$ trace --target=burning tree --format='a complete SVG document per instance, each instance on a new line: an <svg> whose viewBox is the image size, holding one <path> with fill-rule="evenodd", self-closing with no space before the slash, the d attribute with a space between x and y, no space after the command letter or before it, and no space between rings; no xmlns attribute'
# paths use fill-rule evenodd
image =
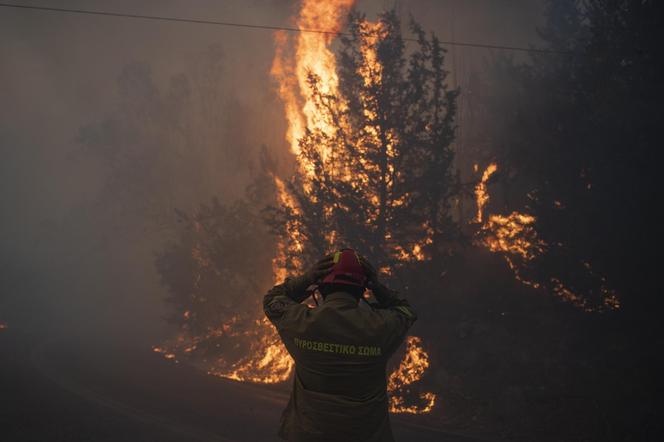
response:
<svg viewBox="0 0 664 442"><path fill-rule="evenodd" d="M407 51L397 14L393 10L380 14L378 22L369 22L361 13L350 13L350 31L342 37L338 57L330 50L335 34L300 33L291 42L284 33L277 34L277 51L272 70L284 102L289 125L287 136L297 163L293 177L287 183L275 176L280 206L267 208L266 219L280 237L274 275L278 281L287 273L300 270L305 260L311 260L332 249L348 244L368 255L388 275L397 277L406 285L405 274L414 279L415 263L436 262L447 254L446 242L457 237L457 228L449 213L449 202L458 189L451 173L456 91L447 88L444 66L444 50L435 36L428 37L415 22L410 27L417 38L415 48ZM412 396L411 383L419 382L430 363L418 337L409 337L405 355L399 367L390 377L391 412L422 413L432 410L437 395L430 392L418 393L415 406L406 402L404 395ZM338 30L354 0L327 2L304 0L297 20L297 26L304 29Z"/></svg>
<svg viewBox="0 0 664 442"><path fill-rule="evenodd" d="M407 263L439 258L445 255L444 245L458 234L449 212L449 201L458 191L452 172L455 102L457 91L448 89L444 64L444 50L435 36L429 36L413 21L410 28L417 38L414 49L407 51L398 17L393 10L381 14L378 21L371 23L360 13L350 13L350 32L342 38L336 72L311 65L304 67L305 84L300 84L306 121L299 134L290 134L299 166L293 178L283 186L288 197L279 208L270 208L268 221L288 244L283 257L285 268L297 268L302 253L312 258L340 245L351 244L374 260L389 274ZM280 81L288 74L283 67L294 64L283 53L276 59L273 70ZM293 100L293 96L281 93L286 101Z"/></svg>

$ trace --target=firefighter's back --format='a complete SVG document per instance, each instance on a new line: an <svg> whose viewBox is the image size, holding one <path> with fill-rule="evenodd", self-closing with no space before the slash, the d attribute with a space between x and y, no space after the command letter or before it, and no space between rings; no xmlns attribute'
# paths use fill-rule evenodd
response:
<svg viewBox="0 0 664 442"><path fill-rule="evenodd" d="M279 433L281 437L290 441L316 442L331 441L393 442L389 419L385 367L388 359L402 341L407 330L416 321L416 316L405 299L398 298L396 293L378 282L375 272L360 261L360 257L349 248L334 254L334 259L324 258L310 271L299 277L289 278L272 288L264 298L265 314L275 326L284 344L295 361L295 372L291 397L282 417ZM311 308L301 303L311 294L306 289L315 283L325 299L317 308ZM367 287L378 301L372 307L358 303Z"/></svg>
<svg viewBox="0 0 664 442"><path fill-rule="evenodd" d="M307 390L340 395L358 399L372 397L386 390L385 366L389 355L386 346L386 336L381 318L376 311L364 307L347 294L333 294L328 296L322 305L312 310L299 336L295 336L293 354L296 360L296 368L300 381Z"/></svg>
<svg viewBox="0 0 664 442"><path fill-rule="evenodd" d="M283 415L281 434L290 441L336 441L340 440L388 442L393 441L389 420L385 370L387 361L400 337L385 319L383 311L359 305L356 298L347 293L336 293L328 295L320 307L301 311L301 316L292 321L293 327L282 328L282 338L296 363L293 393L289 404Z"/></svg>

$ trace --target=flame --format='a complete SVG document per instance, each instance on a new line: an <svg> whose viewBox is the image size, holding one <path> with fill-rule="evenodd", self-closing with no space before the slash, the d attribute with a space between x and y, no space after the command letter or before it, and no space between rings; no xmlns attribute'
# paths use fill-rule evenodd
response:
<svg viewBox="0 0 664 442"><path fill-rule="evenodd" d="M512 212L509 216L496 215L490 215L486 223L482 226L482 230L487 233L483 240L486 247L493 252L502 252L508 254L520 256L524 260L528 262L544 252L545 243L537 237L537 233L534 227L535 217L517 212Z"/></svg>
<svg viewBox="0 0 664 442"><path fill-rule="evenodd" d="M395 371L391 373L388 379L388 390L391 394L389 408L391 413L401 413L418 414L430 412L434 406L437 398L435 394L430 392L424 392L419 395L420 404L416 405L406 405L403 395L406 391L408 386L420 380L429 366L429 359L428 355L421 346L422 342L421 338L414 336L409 336L406 341L406 351L402 360L399 366Z"/></svg>
<svg viewBox="0 0 664 442"><path fill-rule="evenodd" d="M288 235L289 241L287 242L280 238L277 244L276 256L272 261L272 266L274 282L277 283L284 281L288 274L286 267L287 256L297 256L304 250L304 246L301 231L301 227L297 221L288 221L284 227L284 231ZM295 200L288 191L283 181L275 175L273 175L279 203L284 207L288 207L296 214L300 213ZM298 261L292 264L297 268L302 269L302 263Z"/></svg>
<svg viewBox="0 0 664 442"><path fill-rule="evenodd" d="M241 356L231 363L227 355L216 356L211 360L196 361L208 374L244 382L265 383L275 383L282 382L288 379L293 366L293 361L283 345L274 329L261 312L261 319L248 322L254 326L241 332L240 324L246 322L240 316L236 316L227 321L217 328L211 328L205 334L195 335L184 332L174 340L152 348L153 351L176 363L180 362L179 357L188 356L205 347L220 346L216 342L221 338L226 338L236 343L235 347L241 352Z"/></svg>
<svg viewBox="0 0 664 442"><path fill-rule="evenodd" d="M275 35L276 51L271 73L278 85L278 91L284 105L288 126L286 138L303 174L303 190L308 194L311 189L310 179L315 176L314 165L301 154L300 141L307 132L319 134L328 139L334 139L339 126L349 127L342 117L346 104L339 92L336 56L329 48L335 35L327 33L308 33L304 32L290 39L282 32ZM419 380L429 365L428 356L421 346L421 338L408 337L406 354L398 369L390 375L391 411L397 413L427 413L434 405L436 396L432 392L419 395L423 404L406 406L404 396L407 392L405 387ZM295 22L301 29L321 29L338 32L354 0L340 0L328 1L304 0ZM378 60L377 45L386 36L382 22L361 21L360 26L361 42L359 50L363 58L359 73L366 86L379 86L382 80L382 66ZM335 164L334 149L345 147L334 143L320 143L317 152L324 166L336 179L371 191L365 173L351 173L352 166ZM301 227L294 221L285 226L289 241L281 240L273 263L275 277L282 280L285 275L285 258L303 250ZM359 96L367 125L362 130L363 135L354 147L360 152L368 145L381 145L376 107L370 96ZM424 246L432 243L433 230L425 225L422 230L427 234L420 241L406 247L394 246L394 255L400 261L425 260ZM282 181L274 177L280 204L298 213L298 207ZM379 197L375 192L368 195L374 207L367 215L367 223L372 223L378 217ZM319 112L321 97L335 97L336 112ZM396 134L386 133L388 156L395 156L394 146L398 141ZM337 238L337 232L331 231L324 236L331 249ZM358 168L369 167L361 160ZM314 85L320 94L311 93ZM405 201L393 201L396 207ZM393 176L396 171L389 169L388 173ZM330 207L324 207L324 211L332 212ZM333 125L332 117L338 119ZM387 231L386 240L391 235ZM295 263L296 268L302 263Z"/></svg>
<svg viewBox="0 0 664 442"><path fill-rule="evenodd" d="M487 191L487 183L489 179L497 170L497 163L491 163L485 170L479 183L475 186L475 191L477 206L477 213L475 218L475 222L482 223L483 213L484 208L486 204L489 200L489 195ZM475 164L473 169L477 172L479 166Z"/></svg>
<svg viewBox="0 0 664 442"><path fill-rule="evenodd" d="M153 351L176 363L180 362L179 358L186 357L203 369L209 374L234 380L261 383L275 383L288 380L294 362L280 340L279 336L265 317L261 306L257 305L256 311L236 315L215 327L211 327L202 333L193 333L188 327L188 320L193 319L191 310L186 310L181 314L184 321L180 335L175 339L166 342L161 346L154 346ZM212 270L217 276L223 277L201 243L196 242L191 249L191 256L197 267L194 276L194 286L198 288L203 270ZM231 355L220 350L221 342L232 343ZM285 274L279 272L273 261L276 279L283 280ZM203 227L194 219L194 230L199 230ZM223 356L215 356L221 352ZM214 357L208 358L211 353ZM203 360L198 356L203 355Z"/></svg>
<svg viewBox="0 0 664 442"><path fill-rule="evenodd" d="M320 96L336 96L335 106L346 106L339 93L335 54L329 49L335 34L302 32L290 38L282 31L275 34L276 51L271 71L284 106L288 126L286 138L304 178L303 189L308 193L311 189L310 179L315 176L314 165L301 154L300 141L308 131L333 138L335 130L329 115L317 111L320 106ZM177 363L180 357L186 357L199 352L216 355L211 360L203 359L203 367L209 374L239 381L262 383L275 383L285 381L291 374L294 364L275 330L260 310L255 316L239 315L201 334L193 334L185 328L178 338L159 347L153 347L153 351ZM390 411L397 413L427 413L434 407L436 395L430 392L420 393L418 404L408 405L405 396L411 396L409 387L420 380L429 366L429 357L422 347L420 338L412 336L407 338L406 353L398 368L389 375ZM339 31L354 0L341 0L327 1L304 0L295 22L300 29L322 29L334 32ZM382 82L382 67L378 61L377 46L385 32L381 23L362 22L363 39L360 50L365 60L360 74L367 85ZM303 226L297 221L288 221L284 227L285 235L278 243L272 267L275 284L282 282L287 276L287 257L300 255L304 250ZM426 259L424 247L432 242L433 231L425 224L422 230L427 233L422 240L406 247L395 247L396 258L407 261ZM364 103L366 121L364 143L378 143L378 123L370 97L359 97ZM297 202L282 179L273 174L278 203L299 215ZM367 185L365 176L351 173L348 167L330 167L334 172L334 178L356 185ZM214 263L203 253L204 247L195 246L190 254L199 268L214 269ZM326 166L334 162L332 144L321 143L318 153ZM240 354L233 360L228 353L218 348L223 337L237 343L233 350ZM394 146L398 141L396 135L387 133L387 155L394 155ZM331 231L324 236L331 248L337 239L337 232ZM289 263L297 270L301 270L303 263L297 261ZM313 84L319 91L318 99L310 90ZM376 209L366 222L372 222L378 214ZM185 311L182 318L189 321L192 312ZM370 195L371 199L378 208L378 195ZM323 207L324 213L331 217L331 207ZM216 352L205 352L209 346L215 347ZM405 201L394 201L393 205L400 205Z"/></svg>
<svg viewBox="0 0 664 442"><path fill-rule="evenodd" d="M209 374L239 381L246 381L258 383L277 383L287 380L294 365L294 362L281 342L273 327L269 323L265 317L255 321L256 328L244 333L244 337L249 338L250 345L244 357L234 364L227 364L224 358L220 357L214 367L207 372Z"/></svg>
<svg viewBox="0 0 664 442"><path fill-rule="evenodd" d="M336 74L336 59L329 46L334 38L332 33L301 32L297 34L294 53L290 52L291 42L285 33L278 31L275 35L276 52L270 74L277 80L279 94L283 100L288 123L287 136L291 150L299 160L299 166L306 176L313 174L313 167L300 154L299 141L304 135L306 129L313 129L328 133L331 127L326 117L315 112L316 105L311 95L302 92L309 90L309 79L314 75L322 94L338 95L338 78ZM240 318L236 317L201 335L190 334L186 329L179 338L153 350L177 362L177 355L191 354L201 347L222 337L238 340L242 354L232 363L228 357L218 357L211 361L206 361L205 368L209 374L236 380L263 383L275 383L287 380L293 368L293 362L274 329L264 317L262 310L258 310L253 317ZM354 0L317 1L305 0L296 21L297 28L306 29L324 29L333 32L339 30ZM284 227L289 240L278 242L276 255L272 262L273 275L275 283L281 283L287 275L286 257L303 251L302 228L295 222L290 222ZM298 213L296 201L289 193L285 184L279 177L273 175L279 203ZM196 246L191 254L198 266L206 268L212 265ZM240 331L245 323L254 324L251 328ZM293 267L301 269L301 262L294 262ZM325 159L330 152L325 151L322 154Z"/></svg>
<svg viewBox="0 0 664 442"><path fill-rule="evenodd" d="M338 32L343 24L343 20L355 0L338 0L328 1L304 0L296 20L296 27L303 29L322 29L330 33L298 32L296 38L294 55L289 49L289 40L284 32L277 32L275 38L276 52L271 71L271 75L277 80L279 93L284 103L288 123L287 136L291 150L296 156L300 154L299 141L305 134L305 129L317 129L330 134L332 126L325 116L316 111L316 104L313 97L308 93L310 76L316 76L318 86L324 95L338 95L338 77L336 71L336 57L329 47L335 36L333 32ZM307 173L313 173L312 165L301 160L300 165ZM329 152L323 151L323 159L327 158Z"/></svg>
<svg viewBox="0 0 664 442"><path fill-rule="evenodd" d="M492 252L502 254L517 280L526 285L536 289L546 286L558 297L587 312L606 310L615 310L620 308L620 301L617 293L608 286L605 277L595 274L589 262L583 263L588 275L600 281L600 293L603 302L598 306L591 306L586 299L565 285L560 278L555 276L549 277L547 281L533 281L522 276L523 269L531 262L544 254L551 248L562 244L551 245L540 239L535 228L536 218L531 215L514 211L509 215L490 214L483 224L485 206L489 199L487 184L488 180L498 169L497 164L491 163L484 171L480 181L475 188L477 207L477 214L474 221L481 224L478 234L478 242ZM561 210L566 206L559 201L554 201L554 208ZM478 172L478 164L473 169Z"/></svg>

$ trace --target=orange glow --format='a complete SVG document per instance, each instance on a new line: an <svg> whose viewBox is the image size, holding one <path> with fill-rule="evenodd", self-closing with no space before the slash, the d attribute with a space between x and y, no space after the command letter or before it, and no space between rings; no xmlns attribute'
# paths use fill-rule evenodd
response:
<svg viewBox="0 0 664 442"><path fill-rule="evenodd" d="M288 243L282 239L278 240L276 254L272 261L273 276L275 284L282 282L287 277L286 262L286 258L289 254L297 256L304 250L304 246L301 233L301 227L296 221L289 221L284 227L289 237ZM290 208L295 214L300 212L293 197L289 193L283 181L278 176L273 176L277 193L278 200L280 205ZM302 267L302 262L295 262L294 265L298 268Z"/></svg>
<svg viewBox="0 0 664 442"><path fill-rule="evenodd" d="M477 213L475 218L475 222L482 223L483 213L484 207L489 200L489 195L487 191L487 183L489 179L497 170L497 164L491 163L485 170L479 183L475 186L475 191L477 206ZM477 163L473 166L477 173L478 167Z"/></svg>
<svg viewBox="0 0 664 442"><path fill-rule="evenodd" d="M430 412L434 406L437 398L435 394L430 392L421 393L419 396L419 404L406 405L404 394L408 386L420 380L429 366L429 359L428 355L421 346L422 343L421 338L414 336L409 336L406 341L406 351L402 360L399 366L395 371L391 373L388 379L388 390L390 393L390 412L395 413L421 414Z"/></svg>
<svg viewBox="0 0 664 442"><path fill-rule="evenodd" d="M501 252L514 255L519 255L524 261L529 261L544 252L545 243L539 239L533 225L535 221L534 217L529 215L516 212L512 212L509 216L494 215L490 215L486 223L482 226L482 230L487 233L483 240L484 245L493 252Z"/></svg>
<svg viewBox="0 0 664 442"><path fill-rule="evenodd" d="M223 357L220 357L212 369L208 370L208 374L227 378L239 381L246 381L260 383L276 383L286 381L290 375L294 362L281 342L276 332L265 317L255 322L255 328L244 334L249 343L245 356L233 364L228 364Z"/></svg>
<svg viewBox="0 0 664 442"><path fill-rule="evenodd" d="M297 162L305 195L314 200L312 180L315 176L313 164L301 154L300 142L307 132L319 134L328 140L339 140L338 133L349 127L346 121L332 121L332 113L320 112L321 97L334 97L335 117L339 117L346 105L339 92L336 57L331 48L335 35L319 33L300 33L289 35L279 31L275 35L276 51L271 70L280 97L284 104L285 117L288 124L286 139ZM185 327L178 338L152 350L177 363L179 357L192 354L197 350L204 352L222 338L231 338L235 345L230 352L214 349L210 359L199 363L209 374L239 381L263 383L279 383L289 378L295 364L261 310L252 315L236 316L205 333L193 334ZM410 404L410 387L420 380L429 366L429 357L422 347L420 337L407 337L406 353L398 368L389 375L390 411L396 413L428 413L433 407L437 398L434 393L426 392L417 395L415 404ZM333 0L329 1L303 0L295 22L298 28L340 31L354 0ZM379 85L382 80L382 68L377 57L377 45L386 34L381 23L363 22L360 51L365 63L359 72L366 85ZM303 253L306 239L299 221L288 221L284 228L285 236L279 240L272 266L274 282L281 284L288 274L286 260ZM345 148L342 142L327 141L316 147L323 164L335 178L356 187L368 188L367 174L350 173L351 166L340 166L335 163L334 151ZM414 243L393 248L393 253L400 261L421 261L426 259L425 246L432 243L433 229L423 225L424 238ZM379 143L379 125L369 97L359 97L363 104L366 124L355 148L362 152L366 144ZM296 199L290 192L285 181L275 175L274 180L278 204L296 215L301 214ZM379 212L380 201L377 193L370 191L368 198L374 207L368 212L367 223L374 222ZM201 247L194 247L191 253L199 268L209 268L213 265L201 252ZM398 139L395 134L385 133L387 154L393 157ZM338 239L337 232L331 231L324 235L330 249ZM333 216L332 207L322 207L322 213L327 217ZM297 270L302 270L302 263L296 259L291 264ZM389 203L396 207L407 202L403 199ZM182 318L189 319L192 313L185 311ZM388 174L398 175L391 165ZM319 94L312 93L312 87L317 88ZM386 239L392 238L388 230ZM391 268L382 269L389 274Z"/></svg>
<svg viewBox="0 0 664 442"><path fill-rule="evenodd" d="M167 359L179 362L178 357L189 354L203 346L209 346L216 338L225 337L233 340L242 354L232 362L223 356L218 356L211 360L206 360L199 364L209 374L234 380L261 383L276 383L288 380L294 362L280 341L278 336L274 329L260 311L260 318L252 322L253 327L240 329L241 318L237 315L217 328L208 330L206 334L194 335L184 332L176 339L166 343L162 346L153 346L153 351L160 354Z"/></svg>
<svg viewBox="0 0 664 442"><path fill-rule="evenodd" d="M337 63L335 55L330 48L334 36L329 34L301 33L290 39L282 32L275 36L276 52L271 72L278 84L278 91L284 105L288 127L286 138L303 174L303 190L310 198L311 180L315 175L312 163L301 155L300 142L306 131L320 135L329 141L318 144L316 148L324 167L332 174L333 178L349 184L355 188L363 188L373 207L367 215L367 223L373 223L378 216L380 203L379 195L368 187L368 177L363 173L350 173L351 166L335 163L334 153L336 149L345 149L344 142L350 141L343 136L343 142L338 142L338 130L350 132L349 125L342 117L346 104L338 89ZM400 366L390 377L392 404L391 411L399 413L422 413L430 411L435 402L435 394L422 393L424 405L406 406L403 387L416 381L411 376L421 376L428 366L428 355L421 347L419 338L409 337L407 348L407 354ZM343 21L354 1L344 0L325 1L304 0L295 22L301 28L339 31ZM366 86L379 86L382 80L382 67L377 58L377 46L385 36L383 23L360 22L362 38L359 49L363 62L358 73ZM292 223L284 227L289 236L278 244L278 254L274 261L274 274L278 281L287 275L284 269L285 257L303 250L301 227ZM360 96L366 124L362 129L363 136L354 141L357 152L363 152L367 145L380 145L379 126L371 97ZM426 259L424 247L432 242L433 231L427 226L422 226L426 236L420 241L407 246L395 245L394 254L399 261L421 261ZM298 208L282 181L275 177L280 203L297 213ZM395 144L399 141L394 133L383 134L387 144L386 149L389 156L395 156ZM334 111L320 113L321 97L334 96ZM333 248L338 237L335 230L324 234L329 248ZM371 167L360 159L360 165L352 170ZM323 214L331 215L331 207L323 207ZM389 175L398 174L390 163ZM318 90L319 94L312 93L312 82ZM391 202L395 206L403 204L404 200ZM390 232L386 232L386 239L390 239ZM391 268L384 271L389 274Z"/></svg>
<svg viewBox="0 0 664 442"><path fill-rule="evenodd" d="M501 254L519 282L536 289L547 287L554 294L560 298L587 312L592 312L606 310L615 310L621 307L617 293L608 287L605 278L594 273L589 263L584 261L583 265L590 276L594 277L600 281L600 291L603 302L598 306L591 306L586 299L568 287L557 277L549 277L547 281L535 281L527 279L522 275L524 267L529 263L545 253L552 246L540 239L535 228L536 217L515 211L508 215L490 214L479 230L477 243L485 247L492 252ZM475 192L478 211L474 221L482 224L484 217L484 209L489 199L487 188L488 179L497 171L497 165L493 162L484 171L480 182L476 185ZM562 210L566 207L559 201L554 201L554 208ZM476 164L474 170L479 171Z"/></svg>
<svg viewBox="0 0 664 442"><path fill-rule="evenodd" d="M275 39L276 52L271 71L272 76L277 80L279 93L284 103L288 125L287 136L292 152L296 155L300 154L299 141L305 134L305 128L330 134L332 125L325 116L316 111L316 104L309 91L309 75L316 76L321 92L326 95L338 95L338 77L336 71L336 57L329 47L335 36L331 34L300 32L295 36L294 51L288 49L290 41L285 33L277 31ZM327 1L303 0L299 14L295 20L296 27L304 29L322 29L333 32L339 31L348 12L355 0L333 0ZM309 173L313 172L310 164L301 161L300 166ZM331 152L322 151L323 159L327 158Z"/></svg>

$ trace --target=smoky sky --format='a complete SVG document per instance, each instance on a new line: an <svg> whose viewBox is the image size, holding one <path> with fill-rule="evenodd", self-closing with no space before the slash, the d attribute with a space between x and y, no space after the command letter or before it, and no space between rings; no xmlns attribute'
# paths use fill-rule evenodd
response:
<svg viewBox="0 0 664 442"><path fill-rule="evenodd" d="M0 319L26 327L52 326L83 327L92 329L140 331L149 341L162 333L167 307L163 301L165 294L154 269L152 252L160 246L154 235L127 234L108 218L134 220L123 212L106 212L99 195L112 172L99 159L81 153L80 129L108 120L122 111L123 99L118 80L126 66L144 66L157 87L167 88L177 74L189 74L211 46L219 48L221 59L219 95L220 140L201 140L201 155L213 164L199 189L186 180L173 184L178 193L172 205L188 209L216 194L224 202L240 197L249 181L261 145L283 161L288 158L283 111L269 74L274 48L272 31L268 31L0 8L0 206L3 212L0 221ZM427 30L434 32L443 40L522 46L538 45L536 27L541 20L542 6L539 1L444 0L382 1L360 1L357 7L373 18L381 9L395 6L406 21L410 14ZM290 1L122 1L80 1L22 2L53 7L91 9L150 15L186 17L254 24L288 26L298 3ZM460 86L471 72L482 69L483 60L496 55L496 51L448 46L448 66Z"/></svg>

